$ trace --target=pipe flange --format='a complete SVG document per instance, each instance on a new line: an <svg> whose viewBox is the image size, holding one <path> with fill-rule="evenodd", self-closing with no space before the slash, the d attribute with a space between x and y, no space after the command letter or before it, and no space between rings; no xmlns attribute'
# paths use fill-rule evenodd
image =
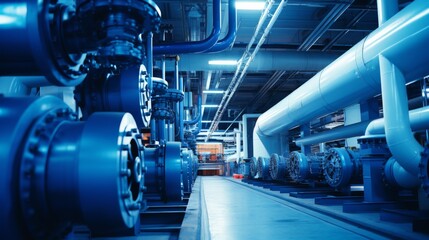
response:
<svg viewBox="0 0 429 240"><path fill-rule="evenodd" d="M424 150L421 154L421 159L419 165L419 178L421 182L422 186L423 189L426 194L426 197L429 197L429 146L426 146Z"/></svg>
<svg viewBox="0 0 429 240"><path fill-rule="evenodd" d="M152 77L152 85L153 91L152 96L161 95L165 93L168 88L168 82L161 78L156 77Z"/></svg>
<svg viewBox="0 0 429 240"><path fill-rule="evenodd" d="M161 95L168 101L176 102L180 102L183 101L184 97L184 92L176 89L168 89L164 95Z"/></svg>
<svg viewBox="0 0 429 240"><path fill-rule="evenodd" d="M272 154L270 158L269 171L271 178L274 180L284 179L286 176L286 161L284 157L277 154Z"/></svg>
<svg viewBox="0 0 429 240"><path fill-rule="evenodd" d="M91 15L102 14L113 12L122 12L127 13L136 17L139 21L139 26L144 28L142 30L150 32L156 32L159 30L161 19L161 12L158 6L151 0L143 0L133 1L131 4L129 0L117 0L113 1L109 0L99 0L95 1L83 0L78 0L76 4L79 9L79 16L87 15Z"/></svg>
<svg viewBox="0 0 429 240"><path fill-rule="evenodd" d="M28 139L24 145L23 150L19 176L20 199L22 211L29 230L32 236L41 239L53 238L52 234L58 234L64 231L70 226L69 222L56 221L49 218L49 214L48 203L45 192L46 185L45 181L46 167L48 159L49 151L55 132L60 124L64 121L72 121L76 120L76 115L68 108L58 108L49 111L36 120L28 135Z"/></svg>
<svg viewBox="0 0 429 240"><path fill-rule="evenodd" d="M293 151L290 155L288 167L289 174L293 181L297 182L301 182L305 180L310 172L307 157L303 154L299 152L295 151Z"/></svg>
<svg viewBox="0 0 429 240"><path fill-rule="evenodd" d="M350 157L347 150L338 148L331 148L325 156L323 166L323 174L327 183L332 187L337 188L345 187L349 184L353 174L354 170L354 166Z"/></svg>
<svg viewBox="0 0 429 240"><path fill-rule="evenodd" d="M153 110L153 118L157 120L170 120L174 118L174 113L171 109L167 108L162 108L154 107Z"/></svg>
<svg viewBox="0 0 429 240"><path fill-rule="evenodd" d="M170 201L183 201L183 184L182 169L182 165L181 146L181 142L167 142L165 145L165 156L164 154L165 162L165 178L164 187L165 191L163 194L165 200Z"/></svg>
<svg viewBox="0 0 429 240"><path fill-rule="evenodd" d="M250 160L250 177L253 178L257 178L257 171L258 173L257 164L257 159L254 157L253 156Z"/></svg>
<svg viewBox="0 0 429 240"><path fill-rule="evenodd" d="M269 173L269 167L268 158L260 157L258 157L257 164L257 176L258 174L260 179L261 178L265 179L270 178Z"/></svg>

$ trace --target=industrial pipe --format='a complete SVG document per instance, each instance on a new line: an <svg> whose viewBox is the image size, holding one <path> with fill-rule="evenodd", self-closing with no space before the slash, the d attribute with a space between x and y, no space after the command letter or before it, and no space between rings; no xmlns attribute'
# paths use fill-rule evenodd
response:
<svg viewBox="0 0 429 240"><path fill-rule="evenodd" d="M153 55L174 54L195 53L202 52L206 51L213 47L217 42L219 38L220 34L221 8L221 0L213 0L213 28L211 33L209 37L203 40L199 41L191 42L187 42L168 44L163 44L157 45L153 47Z"/></svg>
<svg viewBox="0 0 429 240"><path fill-rule="evenodd" d="M235 5L235 0L229 0L228 5L228 23L229 27L228 28L228 32L224 38L220 40L212 47L207 51L204 52L210 52L210 53L223 51L232 46L234 42L236 37L237 27L237 11Z"/></svg>
<svg viewBox="0 0 429 240"><path fill-rule="evenodd" d="M252 62L248 67L248 71L252 72L257 71L288 70L311 71L319 71L339 57L340 55L335 53L315 52L302 52L282 50L269 50L261 49L255 56ZM236 48L218 53L187 54L181 55L181 64L180 66L182 71L214 71L218 70L231 71L236 71L236 66L228 65L210 65L208 61L217 59L232 60L238 60L242 57L244 49L234 49ZM169 71L174 71L174 64L167 64L165 68Z"/></svg>
<svg viewBox="0 0 429 240"><path fill-rule="evenodd" d="M429 53L420 49L425 49L429 38L429 11L425 11L429 8L429 1L418 0L411 3L397 14L316 75L273 107L260 116L254 129L254 145L261 148L266 149L264 142L270 141L270 137L275 137L295 126L306 123L315 118L362 101L380 93L380 78L378 57L381 53L392 61L402 72L407 82L429 74L429 70L426 65L429 60Z"/></svg>
<svg viewBox="0 0 429 240"><path fill-rule="evenodd" d="M184 123L186 125L192 125L197 124L200 120L201 122L201 114L202 102L202 98L201 94L198 95L197 108L197 112L194 118L190 120L185 120Z"/></svg>
<svg viewBox="0 0 429 240"><path fill-rule="evenodd" d="M385 133L388 146L394 158L404 169L403 170L398 167L392 169L397 171L393 173L398 182L405 182L409 184L409 178L405 179L400 179L404 170L414 177L417 180L421 155L424 149L415 139L410 128L410 121L408 115L407 96L404 76L402 74L400 70L389 60L382 55L379 56L380 65L383 108L385 123ZM413 181L417 183L414 187L418 186L418 181Z"/></svg>
<svg viewBox="0 0 429 240"><path fill-rule="evenodd" d="M320 133L315 134L295 140L296 146L305 145L309 145L331 141L346 138L359 136L366 135L366 136L373 135L385 134L385 118L380 118L370 121L366 121L353 124L346 126L338 127L331 130ZM416 109L409 111L409 115L410 125L412 131L417 131L425 129L429 127L429 107L421 107L423 108Z"/></svg>
<svg viewBox="0 0 429 240"><path fill-rule="evenodd" d="M0 170L0 196L0 235L6 239L55 239L64 237L70 225L75 223L87 225L92 232L112 233L114 230L132 228L138 219L143 195L144 176L142 170L144 163L143 147L136 124L131 115L127 113L95 113L86 121L76 121L76 115L58 98L49 96L40 98L10 98L0 97L1 118L0 153Z"/></svg>

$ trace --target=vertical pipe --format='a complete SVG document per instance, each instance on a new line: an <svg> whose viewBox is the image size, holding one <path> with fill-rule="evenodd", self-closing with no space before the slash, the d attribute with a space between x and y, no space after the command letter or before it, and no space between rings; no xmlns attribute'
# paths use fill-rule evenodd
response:
<svg viewBox="0 0 429 240"><path fill-rule="evenodd" d="M151 139L151 143L154 143L157 139L157 127L156 122L157 122L153 117L151 118L150 129Z"/></svg>
<svg viewBox="0 0 429 240"><path fill-rule="evenodd" d="M179 138L181 142L184 142L184 100L183 100L179 102ZM180 76L179 79L179 89L182 93L184 90L184 81L182 76Z"/></svg>
<svg viewBox="0 0 429 240"><path fill-rule="evenodd" d="M383 24L393 16L399 11L398 2L397 0L377 0L377 7L378 21L378 25L380 26Z"/></svg>
<svg viewBox="0 0 429 240"><path fill-rule="evenodd" d="M147 38L146 44L146 48L147 64L146 62L147 67L148 83L149 92L150 96L151 96L153 88L152 80L153 74L153 33L151 32L149 32Z"/></svg>
<svg viewBox="0 0 429 240"><path fill-rule="evenodd" d="M384 56L379 55L380 68L382 96L386 138L389 148L393 156L405 170L417 178L419 168L418 167L421 158L420 154L425 149L415 140L411 131L408 111L407 98L405 79L400 70Z"/></svg>
<svg viewBox="0 0 429 240"><path fill-rule="evenodd" d="M175 137L179 137L180 133L180 102L176 102L174 103L175 111L175 116L174 127ZM174 87L176 90L180 90L179 75L179 71L178 60L179 60L178 56L176 56L175 61L174 80Z"/></svg>
<svg viewBox="0 0 429 240"><path fill-rule="evenodd" d="M220 40L212 47L207 51L205 52L210 52L210 53L223 51L224 50L233 45L234 42L236 37L237 27L237 11L235 5L235 0L229 0L228 7L228 25L229 23L228 31L227 35L221 40Z"/></svg>

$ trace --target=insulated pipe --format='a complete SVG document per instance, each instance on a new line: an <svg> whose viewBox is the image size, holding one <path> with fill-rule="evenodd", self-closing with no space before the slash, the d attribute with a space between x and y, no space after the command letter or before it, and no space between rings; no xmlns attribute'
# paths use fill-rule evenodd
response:
<svg viewBox="0 0 429 240"><path fill-rule="evenodd" d="M325 131L321 133L313 134L307 137L303 137L296 140L295 142L297 146L305 145L309 145L326 142L335 140L340 139L348 138L349 137L360 136L364 134L366 129L370 122L371 121L366 121L358 123L340 127L335 128L331 130Z"/></svg>
<svg viewBox="0 0 429 240"><path fill-rule="evenodd" d="M279 50L265 50L261 49L248 67L247 71L253 72L254 71L290 70L309 71L318 71L322 69L339 57L339 55L335 53L315 52L302 52ZM217 59L232 60L238 60L242 57L244 49L233 49L217 53L186 54L180 55L181 59L181 65L180 66L182 71L214 71L218 70L231 71L236 71L236 66L224 65L211 65L207 62ZM174 71L174 64L167 64L166 69L169 71Z"/></svg>
<svg viewBox="0 0 429 240"><path fill-rule="evenodd" d="M226 36L215 44L215 45L205 52L210 52L210 53L223 51L224 50L232 46L235 40L237 31L237 11L235 5L235 0L229 0L228 13L228 19L229 23L228 32Z"/></svg>
<svg viewBox="0 0 429 240"><path fill-rule="evenodd" d="M380 65L383 108L385 123L385 133L388 146L393 156L405 170L417 178L419 169L420 155L424 149L414 138L410 126L410 121L408 115L407 96L404 76L402 74L400 70L388 59L383 55L379 56Z"/></svg>
<svg viewBox="0 0 429 240"><path fill-rule="evenodd" d="M418 109L412 110L409 112L409 116L410 126L412 131L416 131L425 129L429 127L429 106L427 107L423 107ZM372 135L385 134L385 120L384 118L380 118L372 121L370 123L367 127L365 133L366 136Z"/></svg>
<svg viewBox="0 0 429 240"><path fill-rule="evenodd" d="M180 142L184 142L184 100L183 100L179 102L179 136ZM184 84L183 78L181 75L179 78L179 90L183 92L184 88L183 84Z"/></svg>
<svg viewBox="0 0 429 240"><path fill-rule="evenodd" d="M194 53L203 52L213 47L217 42L219 38L220 34L221 8L221 0L213 0L213 29L209 37L205 39L200 41L190 42L184 42L164 45L164 44L154 46L153 51L153 55L173 54Z"/></svg>
<svg viewBox="0 0 429 240"><path fill-rule="evenodd" d="M407 82L429 74L427 66L429 55L427 51L421 49L427 49L427 39L429 39L429 1L418 0L413 2L360 42L284 99L260 116L256 124L254 132L257 138L264 136L275 136L295 126L308 122L314 118L354 104L380 93L379 72L379 65L378 56L381 52L401 69Z"/></svg>

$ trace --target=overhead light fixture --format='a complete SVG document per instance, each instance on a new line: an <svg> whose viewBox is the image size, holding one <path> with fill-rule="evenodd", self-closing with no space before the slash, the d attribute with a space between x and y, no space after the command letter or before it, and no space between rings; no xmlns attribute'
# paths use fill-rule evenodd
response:
<svg viewBox="0 0 429 240"><path fill-rule="evenodd" d="M209 120L203 120L200 122L205 123L211 123L213 121Z"/></svg>
<svg viewBox="0 0 429 240"><path fill-rule="evenodd" d="M207 63L210 65L237 65L237 60L211 60Z"/></svg>
<svg viewBox="0 0 429 240"><path fill-rule="evenodd" d="M219 105L209 104L205 104L207 105L202 105L203 108L215 108L219 107Z"/></svg>
<svg viewBox="0 0 429 240"><path fill-rule="evenodd" d="M222 94L226 91L218 90L204 90L203 93L210 94Z"/></svg>
<svg viewBox="0 0 429 240"><path fill-rule="evenodd" d="M239 10L263 10L265 7L265 2L263 1L236 1L236 9Z"/></svg>

